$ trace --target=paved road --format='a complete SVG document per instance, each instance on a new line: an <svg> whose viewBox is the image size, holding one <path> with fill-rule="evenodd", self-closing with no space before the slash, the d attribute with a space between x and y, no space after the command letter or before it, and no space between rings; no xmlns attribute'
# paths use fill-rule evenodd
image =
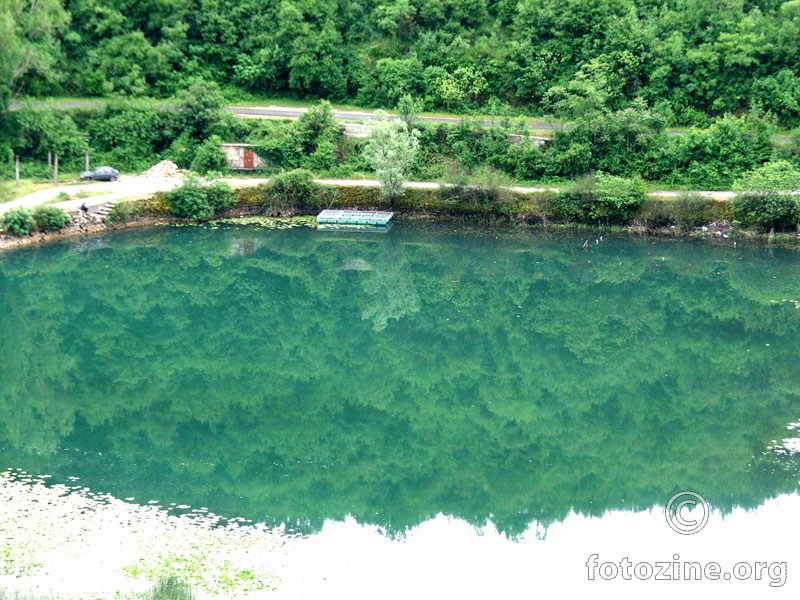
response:
<svg viewBox="0 0 800 600"><path fill-rule="evenodd" d="M67 184L41 190L7 203L0 204L0 214L17 207L26 207L30 208L47 203L68 210L77 210L84 202L89 209L109 203L115 203L124 199L135 199L149 196L158 191L169 191L181 183L183 177L159 178L150 178L142 176L123 176L116 182L95 182ZM381 184L376 180L318 179L318 183L325 185L355 186L362 187L377 187ZM224 180L234 187L249 186L267 182L269 179L241 178L228 178ZM558 192L558 188L545 187L509 186L505 189L521 193L538 193L546 191ZM700 191L701 195L718 200L731 199L735 193L728 191ZM421 189L437 189L441 184L434 182L408 182L406 187ZM672 191L655 191L648 194L652 197L676 197L682 192ZM73 199L57 202L52 202L63 192ZM81 198L76 197L82 193L97 194Z"/></svg>
<svg viewBox="0 0 800 600"><path fill-rule="evenodd" d="M282 107L273 105L262 107L244 107L230 106L225 109L239 116L265 118L287 118L291 119L298 118L309 109L303 108ZM333 109L332 113L337 120L344 121L357 121L372 120L376 118L374 112L362 111L349 111ZM415 118L421 121L435 123L446 123L457 124L465 119L469 120L468 115L462 118L454 117L419 116ZM565 125L561 123L537 122L526 123L528 128L540 130L565 130ZM483 120L483 125L489 127L500 122L501 118L495 118L494 123L489 119ZM388 112L388 120L399 120L399 116Z"/></svg>
<svg viewBox="0 0 800 600"><path fill-rule="evenodd" d="M251 107L229 106L224 109L240 116L255 118L298 118L309 109L305 108L284 107L272 105L263 107ZM367 111L355 111L333 110L334 117L341 121L375 120L375 112ZM568 129L564 123L557 123L537 121L533 121L526 124L529 129L554 131ZM419 116L418 119L426 122L437 123L458 123L465 119L470 120L469 116L459 117L447 117ZM94 107L97 103L77 101L59 103L59 107L66 109ZM791 136L771 136L772 142L787 143L792 141ZM682 129L669 128L668 135L686 135L687 131ZM13 103L9 105L10 110L17 110L21 107L21 103ZM492 120L485 119L482 124L488 127L493 125ZM399 116L389 113L389 120L397 120ZM501 122L500 117L494 122Z"/></svg>
<svg viewBox="0 0 800 600"><path fill-rule="evenodd" d="M287 107L271 105L262 107L252 107L228 106L223 109L240 116L255 118L279 118L296 119L309 110L307 108ZM375 113L371 111L352 111L333 109L333 114L336 119L342 121L367 121L376 119ZM456 117L417 116L418 120L434 123L449 123L456 124L465 119L470 120L470 116ZM564 124L558 123L540 122L529 122L526 127L539 130L562 130L566 128ZM85 108L90 108L98 104L90 102L72 101L59 103L59 107L64 109ZM12 111L21 108L21 103L13 103L9 107ZM485 119L482 124L488 127L494 125L491 119ZM399 119L398 115L387 113L390 121ZM494 123L499 123L502 118L495 118Z"/></svg>

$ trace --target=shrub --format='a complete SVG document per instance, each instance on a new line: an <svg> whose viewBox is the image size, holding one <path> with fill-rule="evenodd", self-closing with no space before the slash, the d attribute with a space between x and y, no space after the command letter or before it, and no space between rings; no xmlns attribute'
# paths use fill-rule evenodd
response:
<svg viewBox="0 0 800 600"><path fill-rule="evenodd" d="M231 186L224 182L219 181L211 183L204 188L210 206L215 213L226 208L236 205L236 201Z"/></svg>
<svg viewBox="0 0 800 600"><path fill-rule="evenodd" d="M312 205L319 191L319 187L313 182L313 175L309 170L298 169L275 175L270 181L267 190L267 197L275 203L287 205L297 208L303 208Z"/></svg>
<svg viewBox="0 0 800 600"><path fill-rule="evenodd" d="M216 136L212 136L197 147L194 157L191 163L191 170L203 174L213 171L221 171L227 167L226 157L220 146L221 142L220 138Z"/></svg>
<svg viewBox="0 0 800 600"><path fill-rule="evenodd" d="M605 174L599 171L595 178L595 184L594 191L595 201L590 210L590 217L594 219L605 218L612 221L621 222L627 221L640 207L646 196L646 189L643 181L637 177L629 179Z"/></svg>
<svg viewBox="0 0 800 600"><path fill-rule="evenodd" d="M642 205L646 197L645 185L638 177L629 179L598 172L597 174L584 177L573 185L569 190L557 194L552 203L557 215L569 220L577 220L585 222L604 220L608 222L623 223L629 220Z"/></svg>
<svg viewBox="0 0 800 600"><path fill-rule="evenodd" d="M705 197L697 193L681 193L672 205L672 213L675 224L683 229L689 229L697 227L710 222L719 217L718 211L719 203L711 198Z"/></svg>
<svg viewBox="0 0 800 600"><path fill-rule="evenodd" d="M127 201L116 203L110 212L106 217L104 222L108 225L112 225L116 223L125 223L137 218L137 207L133 202Z"/></svg>
<svg viewBox="0 0 800 600"><path fill-rule="evenodd" d="M198 179L189 177L181 186L171 191L168 195L170 210L174 215L181 217L199 220L204 220L213 216L214 211L209 203L208 196L202 184Z"/></svg>
<svg viewBox="0 0 800 600"><path fill-rule="evenodd" d="M45 205L36 208L32 216L38 229L44 231L53 231L62 229L70 220L70 218L65 211L54 206Z"/></svg>
<svg viewBox="0 0 800 600"><path fill-rule="evenodd" d="M218 211L236 204L232 189L226 182L216 182L206 185L196 178L189 176L181 186L168 193L167 197L171 213L180 217L201 220L209 219Z"/></svg>
<svg viewBox="0 0 800 600"><path fill-rule="evenodd" d="M795 197L785 192L750 192L748 193L740 193L731 200L731 209L735 220L747 226L756 226L767 230L774 229L778 230L796 228L800 222L800 205Z"/></svg>
<svg viewBox="0 0 800 600"><path fill-rule="evenodd" d="M668 205L669 200L665 200L661 198L646 198L642 205L638 214L637 218L643 221L646 226L652 228L669 226L674 224L674 218Z"/></svg>
<svg viewBox="0 0 800 600"><path fill-rule="evenodd" d="M795 228L800 222L800 205L793 192L800 190L800 172L789 162L781 160L767 163L755 170L748 172L734 183L734 189L740 193L731 201L731 209L736 220L746 225L753 225L767 229L786 229Z"/></svg>
<svg viewBox="0 0 800 600"><path fill-rule="evenodd" d="M17 236L24 236L29 234L35 225L32 213L29 209L23 208L18 208L7 211L0 218L0 223L4 229Z"/></svg>

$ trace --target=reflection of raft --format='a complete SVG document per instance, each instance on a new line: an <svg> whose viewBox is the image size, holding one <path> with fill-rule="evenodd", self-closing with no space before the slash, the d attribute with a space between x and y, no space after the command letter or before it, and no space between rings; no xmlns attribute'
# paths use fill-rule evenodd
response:
<svg viewBox="0 0 800 600"><path fill-rule="evenodd" d="M321 212L317 217L317 222L318 228L331 229L353 229L388 230L392 223L393 212L371 211L331 210L329 209Z"/></svg>

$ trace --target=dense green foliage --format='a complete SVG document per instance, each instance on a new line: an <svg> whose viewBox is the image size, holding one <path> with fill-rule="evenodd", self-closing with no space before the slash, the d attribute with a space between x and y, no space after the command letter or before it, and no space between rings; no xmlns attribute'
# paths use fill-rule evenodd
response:
<svg viewBox="0 0 800 600"><path fill-rule="evenodd" d="M738 193L731 203L732 212L735 218L745 225L753 225L766 229L793 229L800 225L800 201L797 195L800 191L800 172L786 161L774 161L766 164L759 168L747 173L733 184Z"/></svg>
<svg viewBox="0 0 800 600"><path fill-rule="evenodd" d="M179 186L166 194L170 212L176 216L198 220L205 220L210 218L220 211L235 204L232 190L227 183L221 182L205 183L193 177L189 177Z"/></svg>
<svg viewBox="0 0 800 600"><path fill-rule="evenodd" d="M557 194L552 201L556 214L568 219L586 222L626 223L641 206L646 196L644 183L639 179L627 179L599 172L595 175L587 177L573 185L569 190Z"/></svg>
<svg viewBox="0 0 800 600"><path fill-rule="evenodd" d="M29 234L33 229L35 225L32 211L26 208L20 208L12 209L7 211L0 216L0 224L2 228L14 235L19 236L24 236Z"/></svg>
<svg viewBox="0 0 800 600"><path fill-rule="evenodd" d="M781 447L799 413L800 310L796 309L798 270L797 250L609 239L581 250L584 238L541 236L499 229L413 228L400 222L385 235L356 235L297 229L264 231L242 226L166 227L7 253L0 263L0 352L0 464L53 475L55 483L77 475L79 484L123 498L206 507L223 516L240 516L310 530L347 515L397 532L443 512L482 527L489 519L508 534L522 533L534 519L545 526L570 514L601 515L607 510L650 510L684 488L698 491L722 514L735 506L754 507L776 494L798 491L798 455ZM75 327L91 313L92 327Z"/></svg>
<svg viewBox="0 0 800 600"><path fill-rule="evenodd" d="M407 127L402 124L386 120L386 114L381 111L377 111L378 123L374 128L369 140L363 149L364 157L376 174L377 179L381 184L381 193L386 199L393 201L401 197L408 172L419 146L418 131Z"/></svg>
<svg viewBox="0 0 800 600"><path fill-rule="evenodd" d="M53 64L64 57L57 41L58 35L66 29L69 19L61 0L39 0L35 2L29 2L25 0L0 0L0 114L4 112L11 99L17 96L25 85L29 86L30 91L37 91L33 82L37 79L46 79L56 84L61 80L61 75ZM26 79L31 73L32 77Z"/></svg>
<svg viewBox="0 0 800 600"><path fill-rule="evenodd" d="M65 211L57 207L49 205L43 205L36 208L32 215L37 229L44 231L49 231L60 230L71 220Z"/></svg>
<svg viewBox="0 0 800 600"><path fill-rule="evenodd" d="M46 161L48 150L59 151L63 169L82 170L84 150L89 147L93 164L110 164L125 172L145 170L165 157L201 173L226 171L220 142L248 142L265 162L268 173L302 168L327 177L377 176L369 157L391 158L378 170L392 174L403 161L403 178L415 180L443 180L454 184L466 177L477 183L556 181L577 179L594 172L698 189L727 189L739 177L772 160L785 160L800 168L800 137L775 147L769 138L773 127L765 116L754 112L739 118L727 116L714 122L708 129L691 131L686 135L668 135L664 119L639 102L624 110L583 114L568 130L556 131L552 142L538 147L525 132L506 119L498 119L492 127L464 120L457 124L414 122L416 151L402 159L396 152L370 155L368 140L346 137L326 101L316 104L298 120L243 120L220 110L221 95L213 84L194 81L191 95L163 105L143 100L118 100L93 108L63 112L50 107L28 105L5 116L15 152L22 159L22 176L47 177ZM1 165L6 178L13 178L13 163L9 160ZM387 124L387 132L401 135L402 128ZM405 108L408 123L413 119L413 106Z"/></svg>
<svg viewBox="0 0 800 600"><path fill-rule="evenodd" d="M66 24L63 14L50 10L48 36L29 42L38 60L20 80L28 93L61 93L97 96L174 94L198 77L217 82L233 95L246 92L357 100L364 105L393 108L405 94L423 101L426 108L507 110L511 107L570 118L603 107L616 111L643 100L673 123L707 125L710 117L762 108L790 127L800 123L800 8L794 0L729 1L721 4L707 0L522 0L367 0L359 3L340 0L179 0L171 3L160 0L64 0L71 20L58 45L51 40ZM30 46L13 45L0 56L1 69L18 63L21 52ZM24 28L10 39L26 41ZM17 0L5 0L4 4L24 5Z"/></svg>

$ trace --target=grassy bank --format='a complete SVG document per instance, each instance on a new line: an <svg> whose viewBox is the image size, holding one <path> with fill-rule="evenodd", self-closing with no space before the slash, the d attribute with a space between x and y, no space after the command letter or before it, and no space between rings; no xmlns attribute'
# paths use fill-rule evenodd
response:
<svg viewBox="0 0 800 600"><path fill-rule="evenodd" d="M313 215L324 209L394 210L400 216L419 216L455 218L471 221L502 222L545 226L623 226L636 233L664 231L673 234L690 233L697 228L732 218L729 201L714 200L689 193L674 198L648 197L626 218L611 216L597 219L585 218L570 204L563 202L564 194L553 192L521 193L494 186L451 185L438 189L407 189L401 198L391 201L382 197L379 188L356 186L333 186L294 182L294 186L277 186L272 183L240 188L233 190L235 205L222 211L218 216L266 215L272 216ZM159 193L146 200L119 203L109 217L111 223L126 223L146 217L171 217L170 198L168 194Z"/></svg>

